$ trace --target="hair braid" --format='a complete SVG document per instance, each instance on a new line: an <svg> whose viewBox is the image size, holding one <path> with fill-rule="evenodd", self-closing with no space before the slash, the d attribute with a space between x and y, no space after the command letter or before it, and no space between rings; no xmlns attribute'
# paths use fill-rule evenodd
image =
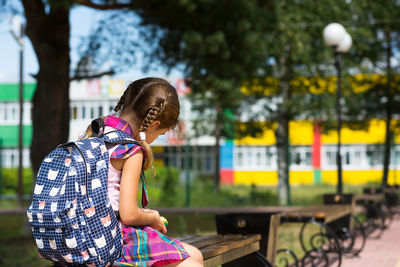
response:
<svg viewBox="0 0 400 267"><path fill-rule="evenodd" d="M158 106L155 106L151 107L146 116L143 120L139 131L143 132L147 130L151 123L161 115L164 109L165 104L163 103L166 101L161 101Z"/></svg>
<svg viewBox="0 0 400 267"><path fill-rule="evenodd" d="M162 113L164 110L165 104L165 100L164 100L160 102L158 106L155 106L151 107L146 116L142 122L142 123L139 130L141 132L145 132L153 121L158 118L159 118ZM140 140L139 142L144 148L146 152L146 155L144 165L144 170L145 170L149 169L152 165L153 159L153 155L149 145L146 141L147 140Z"/></svg>
<svg viewBox="0 0 400 267"><path fill-rule="evenodd" d="M127 88L124 92L122 96L121 96L119 101L116 106L115 106L113 110L116 112L120 111L121 109L124 104L127 93L129 90L129 88Z"/></svg>

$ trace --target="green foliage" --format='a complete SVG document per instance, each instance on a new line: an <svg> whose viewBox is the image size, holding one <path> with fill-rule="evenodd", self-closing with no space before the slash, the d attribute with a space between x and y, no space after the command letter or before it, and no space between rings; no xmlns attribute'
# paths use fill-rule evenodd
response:
<svg viewBox="0 0 400 267"><path fill-rule="evenodd" d="M30 229L28 234L24 233L23 229L28 226L25 213L20 215L0 215L0 252L1 266L49 266L49 262L39 258L37 248L33 239L30 234Z"/></svg>
<svg viewBox="0 0 400 267"><path fill-rule="evenodd" d="M267 191L263 190L263 191L258 190L256 185L254 184L251 185L250 194L250 202L252 206L263 206L276 204L276 194L271 190Z"/></svg>
<svg viewBox="0 0 400 267"><path fill-rule="evenodd" d="M158 168L155 175L154 179L160 189L159 197L156 201L164 206L175 206L178 201L179 203L180 196L178 192L180 187L182 186L179 177L179 172L177 169L170 167L165 167L163 168Z"/></svg>
<svg viewBox="0 0 400 267"><path fill-rule="evenodd" d="M147 43L154 44L148 54L149 63L159 62L171 68L182 65L187 81L191 87L194 106L194 110L201 112L205 109L209 109L214 113L207 117L206 128L199 120L195 124L197 129L203 134L210 134L216 130L212 122L230 124L232 119L222 113L229 108L234 114L241 101L242 96L240 88L245 80L250 80L256 75L259 67L265 60L265 53L266 49L264 39L265 32L271 27L270 4L265 1L249 1L245 0L231 1L227 0L217 1L187 0L186 1L169 1L160 6L158 1L146 1L146 5L139 14L142 19L141 24L145 26L142 30L141 36L145 36ZM221 131L222 136L232 136L231 131Z"/></svg>
<svg viewBox="0 0 400 267"><path fill-rule="evenodd" d="M2 177L1 175L2 179L0 182L1 186L1 190L0 194L15 194L17 191L17 187L18 171L15 167L11 169L1 169ZM32 169L28 168L29 169L23 169L23 194L30 194L32 193L33 185L33 176Z"/></svg>

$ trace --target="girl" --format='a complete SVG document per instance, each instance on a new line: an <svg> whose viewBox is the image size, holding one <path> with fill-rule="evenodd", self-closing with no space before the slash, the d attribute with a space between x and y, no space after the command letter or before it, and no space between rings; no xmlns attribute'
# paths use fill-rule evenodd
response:
<svg viewBox="0 0 400 267"><path fill-rule="evenodd" d="M164 134L177 125L180 108L178 97L175 88L166 81L159 78L145 78L137 80L130 84L115 107L111 115L105 118L105 133L117 129L129 133L141 145L112 145L108 148L110 156L110 161L108 177L108 194L112 207L119 217L123 240L123 247L122 256L115 262L115 266L203 266L202 254L197 248L168 237L164 235L167 231L157 211L139 208L137 204L139 181L144 170L148 169L152 164L153 156L149 145L160 135ZM147 192L144 181L142 179L142 202L147 205Z"/></svg>

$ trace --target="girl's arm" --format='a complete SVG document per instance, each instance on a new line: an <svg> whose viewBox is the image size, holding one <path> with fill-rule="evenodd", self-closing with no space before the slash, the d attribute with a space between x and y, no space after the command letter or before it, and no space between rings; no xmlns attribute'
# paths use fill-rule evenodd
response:
<svg viewBox="0 0 400 267"><path fill-rule="evenodd" d="M166 234L166 228L162 222L160 216L157 211L147 212L138 207L137 203L138 197L138 192L140 176L142 166L143 156L143 152L139 152L126 159L122 168L122 175L120 185L119 214L120 214L121 222L126 225L137 226L149 226Z"/></svg>

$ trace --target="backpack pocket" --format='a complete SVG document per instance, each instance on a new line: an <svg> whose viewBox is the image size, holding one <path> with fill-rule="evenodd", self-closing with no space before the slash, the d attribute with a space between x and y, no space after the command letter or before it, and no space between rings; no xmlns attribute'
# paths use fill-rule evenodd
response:
<svg viewBox="0 0 400 267"><path fill-rule="evenodd" d="M122 250L122 238L120 228L112 207L107 198L107 202L92 206L85 209L85 219L87 230L90 236L87 243L89 252L91 256L98 257L99 261L104 264L108 262L112 262L119 258Z"/></svg>

